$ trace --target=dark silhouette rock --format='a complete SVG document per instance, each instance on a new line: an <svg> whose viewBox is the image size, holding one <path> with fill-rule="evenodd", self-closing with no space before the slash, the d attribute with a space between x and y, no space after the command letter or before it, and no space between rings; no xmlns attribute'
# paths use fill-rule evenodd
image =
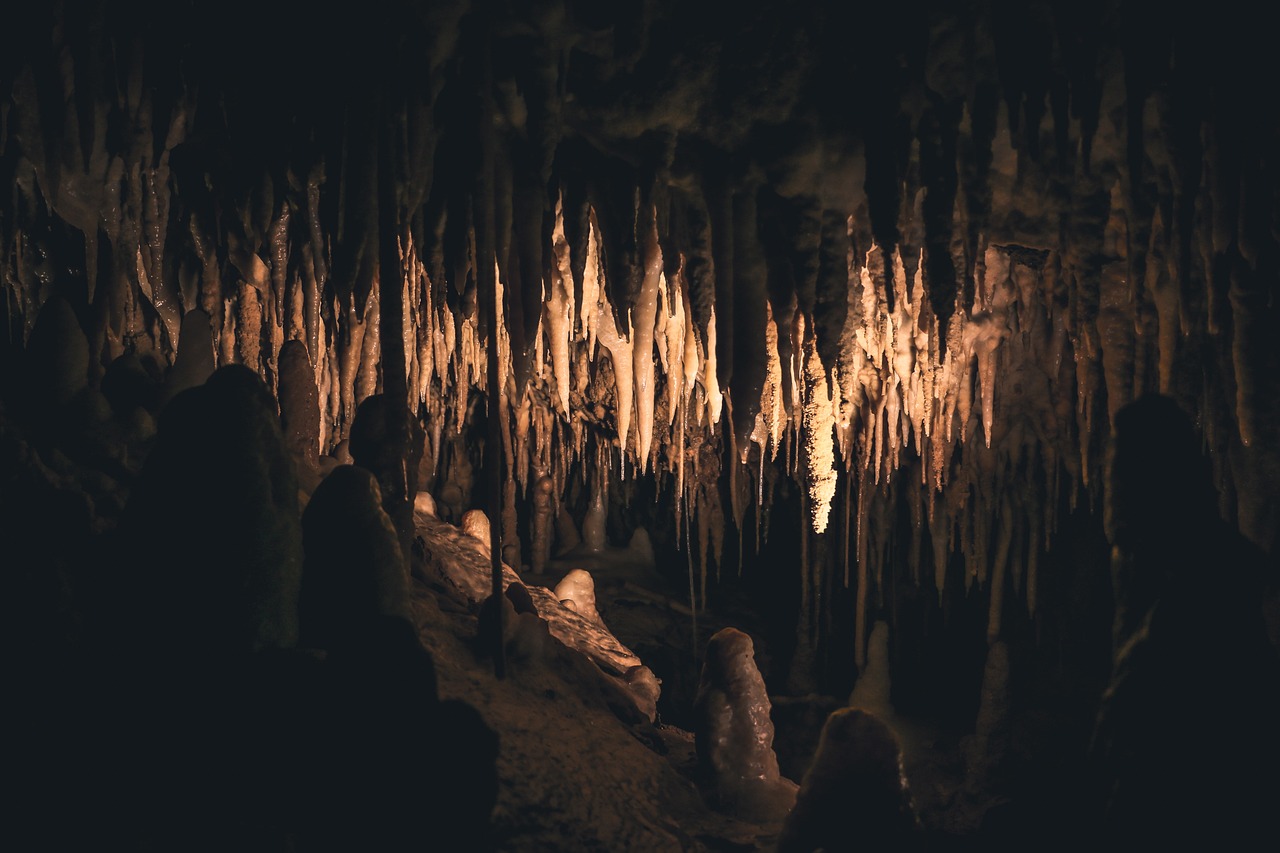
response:
<svg viewBox="0 0 1280 853"><path fill-rule="evenodd" d="M424 444L423 427L405 406L395 406L382 393L368 396L357 408L349 438L349 450L353 463L374 473L383 491L384 502L397 481L403 482L409 501L417 491L416 477ZM408 457L402 459L390 437L390 427L397 408L399 416L405 420L409 438Z"/></svg>
<svg viewBox="0 0 1280 853"><path fill-rule="evenodd" d="M100 389L118 418L129 418L137 407L154 412L159 405L161 389L157 377L148 371L136 353L125 353L112 361L107 367L101 381Z"/></svg>
<svg viewBox="0 0 1280 853"><path fill-rule="evenodd" d="M1267 638L1261 595L1273 566L1259 549L1218 516L1209 469L1188 416L1168 397L1148 396L1126 406L1116 416L1108 486L1107 531L1113 545L1112 564L1116 606L1114 662L1111 679L1103 695L1091 750L1098 781L1102 829L1105 836L1154 846L1213 841L1237 849L1253 849L1254 839L1270 832L1268 815L1280 799L1280 784L1272 770L1280 758L1280 658Z"/></svg>
<svg viewBox="0 0 1280 853"><path fill-rule="evenodd" d="M170 400L185 390L199 386L211 377L216 369L211 320L208 314L198 308L184 314L180 330L178 346L174 361L166 377L163 399Z"/></svg>
<svg viewBox="0 0 1280 853"><path fill-rule="evenodd" d="M128 628L137 646L220 657L295 645L297 638L297 609L302 557L296 477L282 438L273 398L259 377L240 365L221 367L206 383L175 396L162 413L155 441L121 518L122 549L119 570L128 590L125 607L134 622Z"/></svg>
<svg viewBox="0 0 1280 853"><path fill-rule="evenodd" d="M818 850L906 851L920 849L922 836L902 767L902 750L890 727L873 714L856 708L842 708L831 713L824 724L816 755L801 784L793 810L787 816L777 842L777 853L811 853Z"/></svg>
<svg viewBox="0 0 1280 853"><path fill-rule="evenodd" d="M303 769L296 812L299 851L332 851L362 849L401 851L430 849L441 825L448 825L466 849L491 850L490 819L497 797L497 737L470 704L438 700L434 663L408 619L384 615L366 624L352 643L329 655L322 669L321 700L303 712L309 739L297 764Z"/></svg>
<svg viewBox="0 0 1280 853"><path fill-rule="evenodd" d="M300 340L291 340L284 344L279 355L278 395L281 424L286 446L298 465L300 479L310 492L319 481L320 408L314 374L305 343Z"/></svg>
<svg viewBox="0 0 1280 853"><path fill-rule="evenodd" d="M305 556L300 595L300 631L303 646L336 651L357 642L368 625L385 616L407 618L409 580L395 530L382 507L380 490L372 472L353 466L339 466L318 485L301 520Z"/></svg>
<svg viewBox="0 0 1280 853"><path fill-rule="evenodd" d="M56 296L48 299L40 309L27 342L24 361L25 389L29 403L39 411L51 412L69 404L74 397L89 386L89 357L88 340L73 309L66 299Z"/></svg>
<svg viewBox="0 0 1280 853"><path fill-rule="evenodd" d="M538 614L537 608L527 588L522 583L514 582L507 586L505 594L512 604L517 614L526 613Z"/></svg>

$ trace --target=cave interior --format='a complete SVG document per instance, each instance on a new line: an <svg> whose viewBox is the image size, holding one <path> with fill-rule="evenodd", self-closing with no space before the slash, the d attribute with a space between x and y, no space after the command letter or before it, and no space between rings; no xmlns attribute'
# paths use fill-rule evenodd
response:
<svg viewBox="0 0 1280 853"><path fill-rule="evenodd" d="M802 783L832 711L862 707L892 724L922 836L939 850L1068 839L1095 826L1092 755L1102 710L1197 704L1193 726L1273 745L1280 717L1241 722L1274 695L1231 692L1270 677L1280 643L1280 120L1271 34L1244 5L1083 0L863 3L743 0L733 7L668 0L374 0L361 4L59 1L0 12L0 485L6 617L22 831L64 850L90 839L149 849L387 849L798 850L776 817L722 804L695 743L710 641L727 628L751 637L780 776ZM1152 656L1179 654L1183 672L1152 674L1121 653L1136 632ZM1255 616L1269 642L1256 659L1225 665L1249 641ZM534 596L499 608L504 576ZM387 615L415 625L418 640L404 645ZM1194 435L1183 444L1161 436L1184 417ZM1157 772L1134 758L1123 771L1151 783ZM1147 466L1118 472L1121 446Z"/></svg>

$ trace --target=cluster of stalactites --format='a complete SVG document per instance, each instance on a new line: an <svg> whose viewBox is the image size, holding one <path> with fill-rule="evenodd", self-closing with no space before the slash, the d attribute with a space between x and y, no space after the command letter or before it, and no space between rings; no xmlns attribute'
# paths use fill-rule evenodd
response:
<svg viewBox="0 0 1280 853"><path fill-rule="evenodd" d="M716 381L715 315L704 329L693 320L683 263L664 264L656 233L642 243L644 279L634 308L624 314L631 334L618 330L594 225L585 244L580 305L575 299L570 251L558 210L551 249L556 261L542 312L529 384L517 391L505 330L499 344L506 469L524 493L539 477L551 477L553 495L564 495L571 472L594 472L593 488L607 489L610 481L649 472L671 483L679 510L689 514L702 564L720 556L724 510L715 482L728 466L730 479L758 488L731 488L734 522L744 523L744 502L768 503L776 467L805 484L813 531L822 533L829 523L841 474L857 483L855 504L838 506L857 520L849 543L859 564L883 565L890 537L886 498L906 497L915 521L914 553L928 540L939 586L952 548L962 548L973 581L986 582L989 572L1003 573L1017 548L1018 584L1034 591L1037 557L1052 535L1059 494L1074 494L1090 461L1057 452L1088 429L1089 405L1076 406L1075 341L1068 332L1069 316L1049 309L1060 265L1055 254L986 245L973 304L957 306L945 331L932 314L917 265L908 271L899 252L885 258L877 246L862 259L849 256L848 309L836 364L823 364L810 319L790 306L794 321L780 328L767 304L764 381L759 400L735 402L755 413L742 443L724 415L735 405ZM442 431L461 435L471 392L486 394L487 356L474 318L464 320L439 301L410 245L406 247L404 291L406 359L411 409L425 412L433 451L443 447ZM329 442L340 436L343 412L373 390L372 379L352 385L347 377L376 376L376 348L351 344L344 353L321 346L314 357L328 404ZM896 291L893 310L871 272L887 269ZM286 328L285 336L300 336L303 327ZM1058 488L1064 471L1071 487Z"/></svg>
<svg viewBox="0 0 1280 853"><path fill-rule="evenodd" d="M592 471L605 489L609 480L649 472L672 481L679 511L688 514L703 567L720 556L724 510L716 483L726 465L731 478L759 488L731 489L735 522L744 523L743 500L770 501L765 466L776 465L805 485L813 531L827 530L841 472L851 480L856 501L839 505L854 521L850 547L858 564L883 567L893 531L890 498L906 498L914 523L913 555L929 542L939 588L953 548L962 549L973 582L1005 572L1012 552L1034 607L1037 557L1051 538L1059 497L1088 482L1092 400L1102 380L1111 388L1135 385L1110 347L1097 374L1097 338L1118 339L1108 308L1114 272L1104 274L1100 317L1090 324L1055 300L1071 270L1058 253L991 244L984 246L971 305L958 302L945 330L931 312L918 261L908 269L899 251L848 257L848 306L834 364L823 363L813 321L791 303L784 312L767 302L760 399L732 401L718 382L715 309L704 328L695 322L683 263L666 264L655 231L641 241L643 280L623 333L610 298L594 215L586 244L580 302L576 301L571 253L558 205L551 249L554 264L543 307L529 384L517 391L499 281L498 324L505 467L522 491L537 477L550 476L554 495L564 495L570 471ZM288 244L289 205L282 206L270 229L270 257L226 247L241 281L233 293L210 300L222 287L211 238L191 222L192 245L208 247L206 268L168 294L148 272L163 244L161 177L139 170L122 194L136 205L137 268L122 276L102 343L107 360L145 336L172 361L183 314L200 307L211 315L216 363L246 363L273 384L277 355L286 340L304 340L312 360L322 409L320 451L328 452L345 437L358 403L380 389L379 278L360 313L352 300L344 307L322 280L326 260L314 241ZM473 393L487 395L487 349L475 313L463 318L442 300L410 235L401 242L402 335L410 409L423 415L434 463L449 437L464 434ZM30 319L40 296L39 277L17 252L16 274L8 279ZM755 413L742 442L723 414L737 405ZM1162 320L1167 288L1151 287ZM892 311L881 280L895 288ZM304 198L318 196L314 176ZM780 326L773 318L782 313L795 319Z"/></svg>
<svg viewBox="0 0 1280 853"><path fill-rule="evenodd" d="M1137 203L1138 180L1127 178L1122 84L1107 81L1101 122L1090 137L1091 159L1063 181L1016 142L1004 107L997 113L982 206L956 190L952 251L959 282L933 283L957 295L950 316L940 323L926 281L916 152L903 182L900 247L854 250L853 233L867 234L863 205L848 221L846 310L833 312L828 281L817 305L775 304L759 270L706 272L715 254L749 267L756 216L750 191L736 192L730 229L741 250L664 259L655 215L634 214L637 282L609 282L597 214L590 212L585 242L567 239L564 213L557 207L528 383L517 389L507 322L498 317L505 469L522 489L546 477L561 496L573 471L607 481L650 472L673 485L678 512L703 561L720 559L725 515L742 529L749 502L768 505L779 469L804 484L812 530L852 528L844 540L859 565L883 568L898 528L893 508L905 500L914 521L911 565L919 572L926 543L939 586L954 550L962 551L970 579L982 583L1013 566L1034 607L1036 565L1052 534L1059 499L1097 494L1098 449L1116 409L1145 389L1201 401L1205 439L1213 448L1254 445L1275 426L1260 420L1269 386L1251 353L1264 339L1259 323L1276 245L1246 169L1231 171L1230 148L1205 125L1198 173L1175 170L1169 142L1155 131L1169 124L1163 102L1148 103L1142 147L1164 206ZM321 208L324 165L265 188L219 223L203 219L204 206L181 203L170 156L187 137L195 95L183 95L164 113L154 110L140 76L124 81L113 103L133 133L131 145L110 146L104 108L85 111L65 97L61 140L46 140L40 117L60 106L43 103L32 73L16 76L8 121L16 203L0 237L8 317L21 316L29 333L40 306L61 285L49 235L82 234L87 330L100 367L129 349L151 349L166 365L174 362L185 317L198 308L209 316L217 364L246 363L275 386L278 356L286 340L305 340L320 394L322 453L344 440L359 402L380 389L379 289L392 277L375 275L362 300L336 294L332 230ZM434 463L450 437L465 433L476 396L487 395L487 347L475 311L441 297L458 282L434 282L410 228L399 236L408 404L423 418ZM730 300L710 301L707 279L727 279ZM980 144L966 112L958 131L966 144ZM716 483L723 474L732 482L728 508ZM1232 493L1230 469L1218 470L1224 496ZM1184 174L1198 174L1199 184L1172 183ZM714 244L705 232L684 244ZM627 293L622 314L610 295Z"/></svg>

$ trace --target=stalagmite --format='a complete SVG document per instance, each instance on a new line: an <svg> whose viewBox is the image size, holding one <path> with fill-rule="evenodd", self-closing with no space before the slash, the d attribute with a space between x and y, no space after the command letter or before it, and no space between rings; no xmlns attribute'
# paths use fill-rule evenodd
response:
<svg viewBox="0 0 1280 853"><path fill-rule="evenodd" d="M781 820L794 804L797 787L795 783L781 776L773 748L774 726L770 718L771 704L754 658L754 645L749 635L732 627L717 632L709 642L695 702L695 742L700 761L714 773L716 796L724 809L758 820Z"/></svg>
<svg viewBox="0 0 1280 853"><path fill-rule="evenodd" d="M559 581L554 589L554 595L560 602L590 621L602 625L604 624L596 608L596 597L594 579L585 569L572 569Z"/></svg>
<svg viewBox="0 0 1280 853"><path fill-rule="evenodd" d="M469 536L475 543L474 547L481 554L487 558L490 554L490 521L482 509L470 509L463 513L460 526L463 533Z"/></svg>
<svg viewBox="0 0 1280 853"><path fill-rule="evenodd" d="M555 509L553 495L554 483L551 477L544 474L536 479L534 488L533 503L533 525L531 569L535 574L543 573L551 552L553 514Z"/></svg>

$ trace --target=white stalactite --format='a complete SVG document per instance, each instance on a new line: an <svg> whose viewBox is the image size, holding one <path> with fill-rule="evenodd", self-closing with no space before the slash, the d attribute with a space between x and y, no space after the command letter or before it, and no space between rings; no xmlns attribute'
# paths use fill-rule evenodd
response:
<svg viewBox="0 0 1280 853"><path fill-rule="evenodd" d="M632 324L632 350L636 421L638 436L637 446L638 466L641 473L647 472L653 434L655 383L654 338L659 294L659 281L663 271L663 258L659 245L655 219L650 233L644 236L642 251L644 273L640 292L631 316ZM620 396L619 411L624 407Z"/></svg>

